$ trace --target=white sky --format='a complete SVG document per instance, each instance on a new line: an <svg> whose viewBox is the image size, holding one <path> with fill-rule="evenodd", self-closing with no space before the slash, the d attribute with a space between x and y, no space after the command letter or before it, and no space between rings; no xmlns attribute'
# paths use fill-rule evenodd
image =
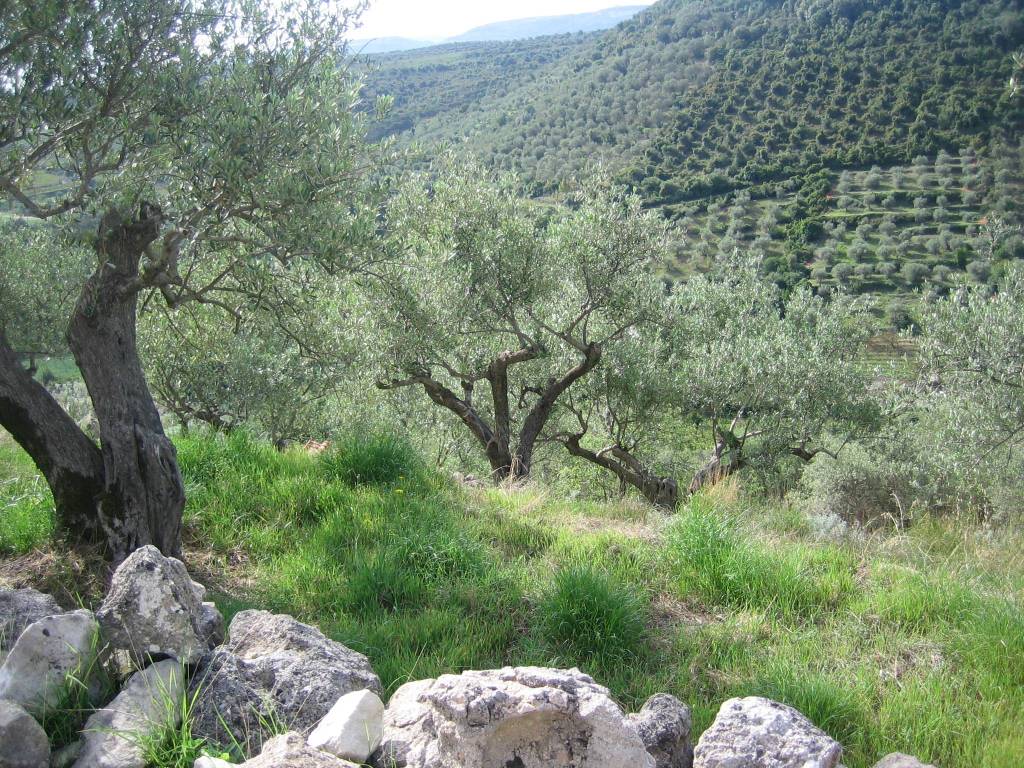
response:
<svg viewBox="0 0 1024 768"><path fill-rule="evenodd" d="M362 18L362 26L353 32L353 37L360 39L395 36L417 39L440 39L457 35L475 27L493 22L541 16L553 16L599 10L619 6L652 4L655 0L372 0L371 7Z"/></svg>

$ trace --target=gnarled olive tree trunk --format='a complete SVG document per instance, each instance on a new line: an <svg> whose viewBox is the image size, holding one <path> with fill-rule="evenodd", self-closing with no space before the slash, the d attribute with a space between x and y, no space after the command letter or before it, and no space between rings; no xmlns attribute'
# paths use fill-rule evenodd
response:
<svg viewBox="0 0 1024 768"><path fill-rule="evenodd" d="M623 486L633 486L652 504L667 510L675 510L679 497L678 481L671 477L662 477L651 471L627 451L617 446L606 451L596 452L583 447L580 442L583 435L568 435L564 440L564 444L571 455L582 458L615 474Z"/></svg>
<svg viewBox="0 0 1024 768"><path fill-rule="evenodd" d="M464 395L460 397L425 370L408 378L377 382L380 389L394 389L410 386L421 386L434 403L451 411L465 424L482 448L491 468L492 479L497 482L508 480L519 481L529 477L534 453L556 404L569 388L592 371L600 362L602 353L600 345L591 343L579 350L581 358L575 366L560 376L552 377L541 386L527 388L537 398L526 412L517 435L513 431L509 390L508 369L513 365L539 357L540 351L532 347L513 352L505 352L492 361L482 373L462 380ZM480 380L488 381L493 412L493 424L475 407L473 398L475 385Z"/></svg>
<svg viewBox="0 0 1024 768"><path fill-rule="evenodd" d="M168 555L181 554L181 521L185 497L174 446L164 433L158 411L147 386L136 345L136 320L141 258L160 232L160 212L144 205L138 219L126 222L109 213L101 225L96 247L100 265L84 286L67 328L68 341L89 393L100 430L100 448L96 447L41 385L35 382L6 343L0 345L0 422L33 459L52 489L60 524L73 538L103 541L111 558L117 563L141 545L152 544Z"/></svg>
<svg viewBox="0 0 1024 768"><path fill-rule="evenodd" d="M725 442L719 442L702 467L697 471L692 479L688 490L692 495L707 487L714 485L743 467L744 461L741 451L737 449L730 449Z"/></svg>

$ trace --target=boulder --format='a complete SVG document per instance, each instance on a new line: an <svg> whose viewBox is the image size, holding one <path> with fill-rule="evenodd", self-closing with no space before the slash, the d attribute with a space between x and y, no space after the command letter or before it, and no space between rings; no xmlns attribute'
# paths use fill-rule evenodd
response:
<svg viewBox="0 0 1024 768"><path fill-rule="evenodd" d="M243 763L244 768L360 768L357 764L342 759L308 746L305 739L297 732L290 732L267 741L260 755Z"/></svg>
<svg viewBox="0 0 1024 768"><path fill-rule="evenodd" d="M83 675L91 669L97 652L96 638L98 627L94 614L87 610L78 611L46 617L30 624L23 632L0 668L0 699L7 699L23 707L33 714L38 714L56 702L63 692L68 675Z"/></svg>
<svg viewBox="0 0 1024 768"><path fill-rule="evenodd" d="M308 741L309 746L357 763L364 763L379 745L382 737L384 706L380 698L372 691L364 690L347 694L341 697L310 735Z"/></svg>
<svg viewBox="0 0 1024 768"><path fill-rule="evenodd" d="M48 768L50 754L49 743L46 734L34 718L22 707L10 701L0 700L0 768Z"/></svg>
<svg viewBox="0 0 1024 768"><path fill-rule="evenodd" d="M5 590L0 589L0 655L10 650L26 627L43 618L61 613L61 609L53 597L33 589Z"/></svg>
<svg viewBox="0 0 1024 768"><path fill-rule="evenodd" d="M694 768L734 768L739 765L748 768L837 768L841 757L842 747L799 712L791 707L761 697L732 698L723 704L713 724L701 737L695 749Z"/></svg>
<svg viewBox="0 0 1024 768"><path fill-rule="evenodd" d="M873 768L935 768L935 766L930 764L926 764L914 757L900 753L891 753L877 763Z"/></svg>
<svg viewBox="0 0 1024 768"><path fill-rule="evenodd" d="M648 752L654 759L656 768L692 768L693 762L692 729L692 717L690 708L671 695L662 693L649 698L638 713L629 715L629 719L639 734Z"/></svg>
<svg viewBox="0 0 1024 768"><path fill-rule="evenodd" d="M265 725L275 723L306 733L324 717L342 695L366 689L381 693L380 682L366 657L326 637L319 631L288 616L259 611L243 611L235 616L229 627L229 643L218 648L204 660L193 681L193 691L201 690L194 712L193 735L207 738L211 743L227 746L236 740L250 755L258 752L268 735Z"/></svg>
<svg viewBox="0 0 1024 768"><path fill-rule="evenodd" d="M133 675L117 697L105 708L97 711L89 717L83 730L82 748L73 768L146 768L146 762L141 740L167 727L177 727L181 722L182 700L185 690L185 673L179 661L168 659L156 663Z"/></svg>
<svg viewBox="0 0 1024 768"><path fill-rule="evenodd" d="M580 671L524 667L471 672L407 684L395 693L385 713L383 743L374 756L375 765L414 768L488 768L510 766L517 768L654 768L655 763L635 729L604 688Z"/></svg>
<svg viewBox="0 0 1024 768"><path fill-rule="evenodd" d="M210 648L206 629L209 619L205 617L201 599L205 592L190 579L183 563L176 559L165 557L155 546L143 546L131 554L114 573L110 589L97 614L106 642L114 648L128 652L139 667L144 666L149 659L172 658L189 665L197 663Z"/></svg>

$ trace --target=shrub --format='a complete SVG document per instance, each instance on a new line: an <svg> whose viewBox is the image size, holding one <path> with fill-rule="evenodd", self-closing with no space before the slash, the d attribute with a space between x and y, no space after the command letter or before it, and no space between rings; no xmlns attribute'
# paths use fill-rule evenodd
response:
<svg viewBox="0 0 1024 768"><path fill-rule="evenodd" d="M642 600L632 591L590 565L565 567L557 573L552 584L542 597L538 606L538 626L543 635L543 642L572 661L595 661L603 663L627 660L641 654L644 640L646 611Z"/></svg>
<svg viewBox="0 0 1024 768"><path fill-rule="evenodd" d="M897 267L895 263L887 261L877 263L875 267L877 273L881 276L888 278L895 274L897 270Z"/></svg>
<svg viewBox="0 0 1024 768"><path fill-rule="evenodd" d="M979 284L983 284L988 282L991 276L991 266L988 262L976 260L967 264L967 271L972 280Z"/></svg>
<svg viewBox="0 0 1024 768"><path fill-rule="evenodd" d="M854 270L853 264L845 263L839 263L832 267L831 273L834 279L838 282L843 284L847 283L853 274Z"/></svg>
<svg viewBox="0 0 1024 768"><path fill-rule="evenodd" d="M811 516L837 519L871 528L881 525L903 526L909 519L916 497L914 473L910 462L875 451L861 444L847 446L837 459L821 457L807 467L801 479L802 506Z"/></svg>
<svg viewBox="0 0 1024 768"><path fill-rule="evenodd" d="M902 269L902 276L906 283L911 286L918 286L927 278L930 273L928 266L919 262L906 262Z"/></svg>

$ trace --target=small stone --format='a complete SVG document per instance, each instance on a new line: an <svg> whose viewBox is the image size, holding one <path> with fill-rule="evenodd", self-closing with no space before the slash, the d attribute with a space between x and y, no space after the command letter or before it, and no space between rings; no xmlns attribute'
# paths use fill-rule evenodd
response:
<svg viewBox="0 0 1024 768"><path fill-rule="evenodd" d="M360 768L356 764L310 747L299 733L290 732L281 736L268 740L259 756L243 763L244 768Z"/></svg>
<svg viewBox="0 0 1024 768"><path fill-rule="evenodd" d="M629 715L629 719L637 730L649 753L654 758L656 768L691 768L693 764L692 727L692 718L690 708L671 695L662 693L650 697L645 703L639 713Z"/></svg>
<svg viewBox="0 0 1024 768"><path fill-rule="evenodd" d="M837 768L842 752L842 746L819 729L801 713L791 707L761 697L732 698L723 704L713 724L701 737L695 750L694 768L827 768Z"/></svg>
<svg viewBox="0 0 1024 768"><path fill-rule="evenodd" d="M363 764L379 745L382 737L384 706L380 698L372 691L364 690L346 694L340 698L308 738L309 745L338 757Z"/></svg>
<svg viewBox="0 0 1024 768"><path fill-rule="evenodd" d="M21 589L17 590L0 590L0 654L6 653L13 647L20 635L28 625L46 617L62 613L61 609L53 597L33 589Z"/></svg>
<svg viewBox="0 0 1024 768"><path fill-rule="evenodd" d="M83 748L74 768L145 768L146 764L142 741L147 736L157 733L165 727L176 727L181 721L181 702L185 689L185 675L181 663L168 659L156 663L133 675L121 692L107 707L94 713L87 721L83 733Z"/></svg>
<svg viewBox="0 0 1024 768"><path fill-rule="evenodd" d="M30 714L20 706L10 701L0 700L0 768L47 768L50 754L48 739L42 728Z"/></svg>
<svg viewBox="0 0 1024 768"><path fill-rule="evenodd" d="M223 643L226 637L224 618L213 602L202 602L201 607L201 614L199 624L197 628L199 636L204 640L206 646L211 649Z"/></svg>
<svg viewBox="0 0 1024 768"><path fill-rule="evenodd" d="M98 628L94 615L88 609L46 617L31 624L24 630L0 669L0 698L13 701L33 714L39 714L60 697L69 675L83 676L90 670L97 651L96 637Z"/></svg>
<svg viewBox="0 0 1024 768"><path fill-rule="evenodd" d="M204 633L204 615L200 596L206 590L197 590L182 562L165 556L154 546L143 546L133 553L115 570L110 589L97 614L106 641L114 648L129 652L135 664L142 668L150 659L171 657L187 664L196 664L211 647Z"/></svg>
<svg viewBox="0 0 1024 768"><path fill-rule="evenodd" d="M235 768L235 764L229 762L218 758L207 756L202 756L195 761L192 768Z"/></svg>
<svg viewBox="0 0 1024 768"><path fill-rule="evenodd" d="M880 760L873 768L935 768L934 765L924 763L912 756L901 753L891 753Z"/></svg>

